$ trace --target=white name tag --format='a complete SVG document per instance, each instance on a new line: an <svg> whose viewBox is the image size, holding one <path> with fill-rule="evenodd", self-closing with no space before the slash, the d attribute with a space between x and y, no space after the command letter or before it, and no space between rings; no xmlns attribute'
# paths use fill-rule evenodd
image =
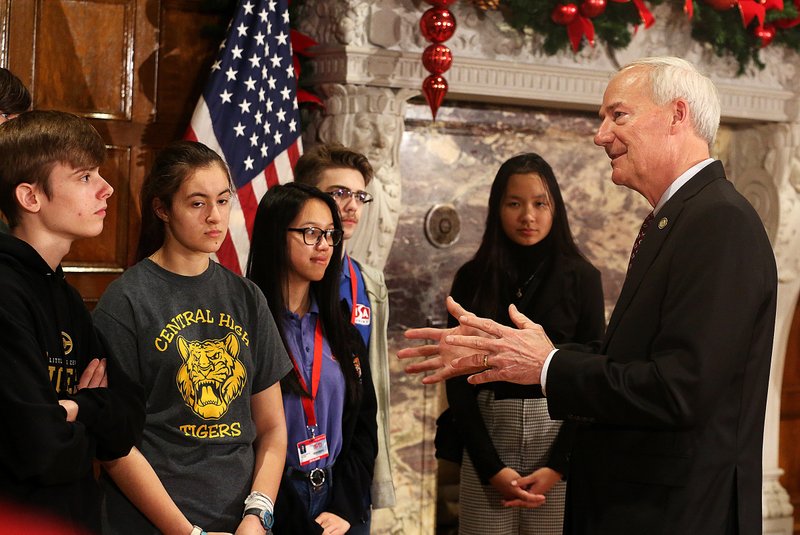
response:
<svg viewBox="0 0 800 535"><path fill-rule="evenodd" d="M328 457L329 453L327 444L326 435L323 434L301 442L297 443L297 446L300 465L303 466L318 460Z"/></svg>

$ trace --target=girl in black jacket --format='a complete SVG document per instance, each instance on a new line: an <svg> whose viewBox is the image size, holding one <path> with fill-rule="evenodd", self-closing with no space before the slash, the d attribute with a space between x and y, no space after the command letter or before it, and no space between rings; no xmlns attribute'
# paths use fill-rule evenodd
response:
<svg viewBox="0 0 800 535"><path fill-rule="evenodd" d="M454 299L476 314L509 325L508 306L513 302L522 313L543 326L553 343L581 342L585 343L601 339L604 329L604 308L600 273L581 255L572 238L562 197L552 169L540 156L530 153L513 157L501 166L492 185L485 231L479 249L473 258L458 270L450 293ZM562 530L565 484L571 439L571 427L549 419L540 386L522 386L501 382L472 387L464 376L447 380L446 388L455 430L463 441L466 453L462 462L460 500L460 534L560 534ZM528 510L503 507L503 500L514 498L512 481L531 472L538 476L532 491L547 495L546 504L536 509ZM458 324L451 316L450 327Z"/></svg>

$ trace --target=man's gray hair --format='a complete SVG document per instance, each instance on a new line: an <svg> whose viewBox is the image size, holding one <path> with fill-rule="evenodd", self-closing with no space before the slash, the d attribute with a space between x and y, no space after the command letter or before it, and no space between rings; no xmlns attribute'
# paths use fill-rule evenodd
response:
<svg viewBox="0 0 800 535"><path fill-rule="evenodd" d="M687 102L690 114L696 133L708 142L709 148L713 145L720 121L720 103L718 91L711 79L698 71L694 65L683 59L675 57L649 57L635 60L621 68L620 72L636 67L643 67L647 68L651 84L653 100L657 105L663 105L680 98Z"/></svg>

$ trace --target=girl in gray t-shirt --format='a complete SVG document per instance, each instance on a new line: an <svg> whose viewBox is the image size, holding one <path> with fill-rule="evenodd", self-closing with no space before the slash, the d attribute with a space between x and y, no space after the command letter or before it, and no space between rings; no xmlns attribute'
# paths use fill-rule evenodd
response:
<svg viewBox="0 0 800 535"><path fill-rule="evenodd" d="M105 464L104 531L121 534L228 532L262 533L269 524L284 465L287 438L279 380L292 368L263 294L255 284L236 275L209 259L221 246L228 230L232 185L226 165L215 152L198 142L177 142L159 154L141 189L142 227L137 255L140 261L109 286L94 312L95 323L128 375L143 385L147 394L146 424L142 441L127 457Z"/></svg>

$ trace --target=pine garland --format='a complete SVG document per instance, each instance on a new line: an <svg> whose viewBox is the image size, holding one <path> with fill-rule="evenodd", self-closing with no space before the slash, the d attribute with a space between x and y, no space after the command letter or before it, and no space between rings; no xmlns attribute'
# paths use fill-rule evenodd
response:
<svg viewBox="0 0 800 535"><path fill-rule="evenodd" d="M755 18L745 29L738 6L721 12L702 1L695 0L693 4L694 13L691 22L691 37L699 42L708 43L718 56L733 56L739 65L738 75L744 74L751 64L761 70L766 66L759 57L763 42L754 33L758 23ZM557 24L551 18L553 11L560 5L572 2L579 6L582 0L500 0L500 8L511 26L521 31L529 30L544 37L543 49L549 56L571 48L566 26ZM633 2L620 2L608 0L605 11L591 20L594 26L596 39L603 42L609 49L624 49L630 44L634 28L643 29L641 17ZM784 46L800 52L800 25L789 28L775 27L775 36L770 46ZM784 10L771 9L766 12L765 27L773 27L776 21L788 21L798 17L798 8L793 0L784 0ZM671 0L676 10L682 12L685 0ZM652 0L647 2L649 9L660 4L665 0ZM586 45L586 39L582 40L580 48Z"/></svg>

